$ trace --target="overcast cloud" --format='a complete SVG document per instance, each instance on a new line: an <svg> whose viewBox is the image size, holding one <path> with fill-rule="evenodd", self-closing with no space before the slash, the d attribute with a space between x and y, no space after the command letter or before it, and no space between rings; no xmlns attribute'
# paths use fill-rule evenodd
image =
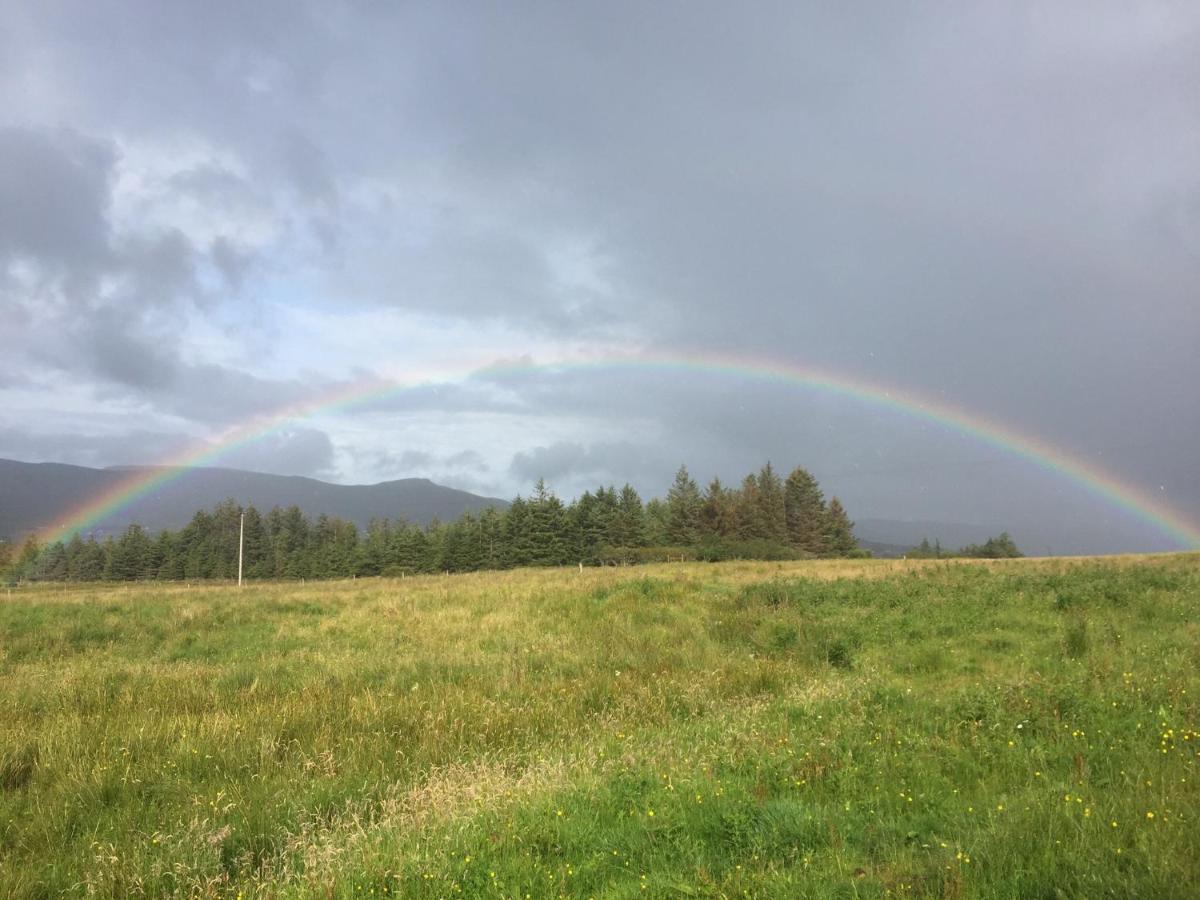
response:
<svg viewBox="0 0 1200 900"><path fill-rule="evenodd" d="M1166 536L1068 481L1001 451L872 404L731 376L598 369L475 372L496 360L543 362L644 351L777 359L912 390L1039 437L1200 520L1200 112L1200 9L1189 3L758 4L748 9L720 3L468 4L54 2L0 1L0 447L5 457L121 465L208 444L243 422L380 379L399 378L414 388L302 421L220 463L355 482L414 475L507 497L543 476L565 497L610 480L661 494L681 460L700 478L734 481L769 458L781 469L804 463L857 516L962 521L1009 529L1037 544L1077 550L1171 549Z"/></svg>

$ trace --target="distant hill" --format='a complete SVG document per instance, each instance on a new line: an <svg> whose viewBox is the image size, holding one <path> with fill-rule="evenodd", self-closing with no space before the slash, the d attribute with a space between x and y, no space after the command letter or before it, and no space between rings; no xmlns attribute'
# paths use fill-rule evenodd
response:
<svg viewBox="0 0 1200 900"><path fill-rule="evenodd" d="M423 526L435 518L450 522L467 511L476 512L488 507L507 508L507 501L445 487L423 478L409 478L368 485L337 485L305 477L273 475L226 468L198 468L172 480L112 515L92 531L98 537L119 533L135 520L151 531L183 528L196 512L230 498L265 512L274 507L296 505L312 518L324 514L350 520L363 527L373 518L403 518ZM0 535L14 540L30 532L56 524L63 516L125 481L135 472L150 472L152 467L118 467L99 469L52 463L29 463L0 459Z"/></svg>

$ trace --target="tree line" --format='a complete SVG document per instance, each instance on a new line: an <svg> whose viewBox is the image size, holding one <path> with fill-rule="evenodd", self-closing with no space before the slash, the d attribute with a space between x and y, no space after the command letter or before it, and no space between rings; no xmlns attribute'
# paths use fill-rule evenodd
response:
<svg viewBox="0 0 1200 900"><path fill-rule="evenodd" d="M938 539L931 545L926 537L921 543L905 553L905 557L910 559L979 558L999 559L1008 558L1020 558L1024 556L1008 533L1003 531L999 536L989 538L981 544L971 544L956 550L942 548Z"/></svg>
<svg viewBox="0 0 1200 900"><path fill-rule="evenodd" d="M434 521L423 527L403 520L373 519L364 531L348 520L322 515L311 521L298 507L275 508L265 514L230 500L196 513L185 528L153 534L133 523L119 536L98 541L75 534L69 541L40 545L32 538L0 564L10 579L92 581L231 579L237 576L239 533L244 513L243 573L249 579L335 578L468 571L533 566L627 564L672 558L715 560L737 558L776 559L860 555L846 510L835 496L826 502L817 480L802 467L781 478L769 462L759 472L747 475L738 488L727 488L715 477L702 491L682 465L665 497L644 502L632 486L597 488L565 505L540 479L529 497L516 496L507 509L488 508L447 523Z"/></svg>

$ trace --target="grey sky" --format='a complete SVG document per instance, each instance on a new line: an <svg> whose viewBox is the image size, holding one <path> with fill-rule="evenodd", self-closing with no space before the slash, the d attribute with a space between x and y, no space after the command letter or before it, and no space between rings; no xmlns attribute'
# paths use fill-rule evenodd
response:
<svg viewBox="0 0 1200 900"><path fill-rule="evenodd" d="M418 475L497 496L526 490L541 473L565 496L610 479L659 494L681 460L701 479L736 480L763 461L807 465L855 516L954 520L1006 527L1036 543L1072 549L1169 549L1154 529L1053 475L951 432L850 400L728 377L594 371L505 379L463 376L478 364L527 356L535 362L642 350L782 359L916 391L1009 425L1099 466L1200 521L1200 64L1200 12L1193 3L813 4L476 4L0 2L0 439L0 456L93 464L155 462L182 448L215 444L229 427L376 377L456 381L305 421L222 462L353 482Z"/></svg>

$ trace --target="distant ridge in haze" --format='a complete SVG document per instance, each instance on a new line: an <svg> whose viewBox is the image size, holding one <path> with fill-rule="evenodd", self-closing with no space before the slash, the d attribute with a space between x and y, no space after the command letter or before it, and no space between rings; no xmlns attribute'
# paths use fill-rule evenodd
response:
<svg viewBox="0 0 1200 900"><path fill-rule="evenodd" d="M324 514L352 521L362 528L373 518L405 519L423 526L434 519L453 521L466 512L477 512L489 507L506 508L509 502L443 486L423 478L408 478L367 485L339 485L299 476L282 476L225 468L197 468L143 496L88 532L99 537L119 533L134 521L153 531L183 528L197 511L231 498L265 512L276 506L297 506L312 518ZM127 480L133 471L149 472L153 467L126 466L101 469L54 463L28 463L0 458L0 537L14 539L53 525L91 499Z"/></svg>

